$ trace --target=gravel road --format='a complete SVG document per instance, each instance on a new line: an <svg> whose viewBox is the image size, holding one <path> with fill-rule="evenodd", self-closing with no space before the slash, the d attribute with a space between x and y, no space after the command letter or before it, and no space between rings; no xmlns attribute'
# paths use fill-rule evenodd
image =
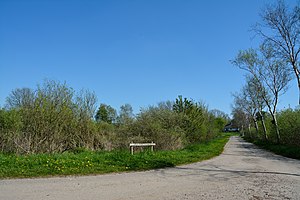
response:
<svg viewBox="0 0 300 200"><path fill-rule="evenodd" d="M223 154L217 157L207 161L171 168L140 172L78 177L23 179L0 180L0 199L3 200L75 200L139 200L143 199L178 200L191 199L195 200L204 199L292 199L300 199L300 161L283 157L258 149L253 145L242 140L240 137L233 136L226 145Z"/></svg>

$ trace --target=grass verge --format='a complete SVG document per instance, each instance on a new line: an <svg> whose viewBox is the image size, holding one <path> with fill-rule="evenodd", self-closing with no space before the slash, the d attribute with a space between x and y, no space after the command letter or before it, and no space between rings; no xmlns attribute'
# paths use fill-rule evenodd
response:
<svg viewBox="0 0 300 200"><path fill-rule="evenodd" d="M102 151L96 152L90 151L68 152L60 154L43 154L21 155L14 155L0 154L0 179L9 178L43 177L52 176L78 175L97 174L101 174L114 172L133 171L145 170L168 167L200 161L209 159L222 153L223 149L231 134L225 134L220 137L209 142L205 143L190 145L181 150L171 151L142 152L132 155L127 151L114 151L108 152Z"/></svg>
<svg viewBox="0 0 300 200"><path fill-rule="evenodd" d="M244 138L245 140L254 144L264 149L272 152L278 155L280 155L291 158L298 159L300 160L300 147L286 145L280 144L276 144L268 142L266 142L258 140L252 140L248 138Z"/></svg>

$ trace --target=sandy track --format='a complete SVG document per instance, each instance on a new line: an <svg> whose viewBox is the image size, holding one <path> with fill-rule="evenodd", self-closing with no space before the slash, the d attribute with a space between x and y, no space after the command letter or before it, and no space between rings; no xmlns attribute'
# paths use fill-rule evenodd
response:
<svg viewBox="0 0 300 200"><path fill-rule="evenodd" d="M87 199L85 200L122 200L131 199L135 200L148 199L161 199L165 200L188 199L275 199L300 199L300 161L286 158L261 150L237 137L231 137L225 148L223 154L211 160L173 168L154 170L143 172L125 173L94 176L55 178L27 179L0 180L0 200L39 200L43 199L48 200L60 199L67 200Z"/></svg>

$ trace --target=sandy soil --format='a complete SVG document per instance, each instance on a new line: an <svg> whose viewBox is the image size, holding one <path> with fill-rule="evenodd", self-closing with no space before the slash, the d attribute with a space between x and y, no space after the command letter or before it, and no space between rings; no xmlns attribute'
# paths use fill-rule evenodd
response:
<svg viewBox="0 0 300 200"><path fill-rule="evenodd" d="M0 180L0 199L3 200L55 200L59 199L68 200L77 200L81 199L92 200L124 200L128 199L132 200L151 199L171 200L194 199L248 199L300 199L300 161L286 158L261 150L237 137L232 137L225 147L223 154L213 159L206 161L172 168L140 172L78 177L26 179Z"/></svg>

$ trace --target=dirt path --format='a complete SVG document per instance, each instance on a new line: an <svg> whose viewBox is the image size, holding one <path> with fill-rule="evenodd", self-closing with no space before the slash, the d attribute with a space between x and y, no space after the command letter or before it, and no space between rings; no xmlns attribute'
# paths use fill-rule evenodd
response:
<svg viewBox="0 0 300 200"><path fill-rule="evenodd" d="M77 177L55 178L4 180L0 180L0 199L7 200L39 200L43 199L48 200L55 200L59 199L68 200L91 200L95 199L100 200L122 200L161 199L165 200L186 199L273 199L300 199L300 161L286 158L261 150L237 137L232 137L226 146L223 154L213 159L206 161L174 168L155 170L144 172L127 173L93 176Z"/></svg>

